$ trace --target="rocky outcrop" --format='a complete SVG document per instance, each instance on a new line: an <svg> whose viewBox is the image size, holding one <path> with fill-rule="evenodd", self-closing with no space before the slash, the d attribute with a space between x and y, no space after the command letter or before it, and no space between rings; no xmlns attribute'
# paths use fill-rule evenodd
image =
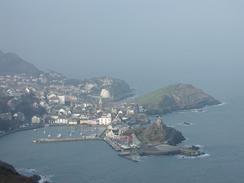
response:
<svg viewBox="0 0 244 183"><path fill-rule="evenodd" d="M0 161L0 183L38 183L41 178L41 177L37 175L33 175L32 177L27 177L19 174L12 165L10 165L2 161Z"/></svg>
<svg viewBox="0 0 244 183"><path fill-rule="evenodd" d="M167 126L162 122L161 118L158 118L157 120L146 128L136 128L126 133L134 133L137 137L144 145L147 144L155 145L156 144L161 144L176 145L180 143L185 140L185 139L181 132L173 128Z"/></svg>
<svg viewBox="0 0 244 183"><path fill-rule="evenodd" d="M148 155L176 155L181 153L181 149L179 147L166 144L153 145L149 145L148 144L144 145L140 148L139 153L139 154L143 156Z"/></svg>
<svg viewBox="0 0 244 183"><path fill-rule="evenodd" d="M136 102L141 105L144 106L149 114L163 114L171 112L180 110L197 109L203 108L203 107L211 105L215 105L220 104L220 102L200 89L197 88L189 84L179 84L175 85L172 85L165 88L160 89L145 95L141 97L136 98Z"/></svg>
<svg viewBox="0 0 244 183"><path fill-rule="evenodd" d="M200 149L195 146L187 147L171 146L173 145L163 144L154 145L148 144L144 144L139 150L139 154L143 156L148 155L181 155L185 156L194 157L202 155L206 154L204 152L200 151Z"/></svg>
<svg viewBox="0 0 244 183"><path fill-rule="evenodd" d="M27 62L21 58L17 55L13 53L3 53L1 50L0 52L0 74L3 75L7 75L24 74L36 76L42 73L39 69L38 69L32 64Z"/></svg>

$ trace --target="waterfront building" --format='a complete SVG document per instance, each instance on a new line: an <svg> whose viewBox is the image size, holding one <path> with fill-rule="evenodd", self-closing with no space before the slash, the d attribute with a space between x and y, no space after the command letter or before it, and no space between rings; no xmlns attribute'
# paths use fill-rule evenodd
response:
<svg viewBox="0 0 244 183"><path fill-rule="evenodd" d="M68 122L69 125L77 125L78 124L78 120L76 119L69 119Z"/></svg>
<svg viewBox="0 0 244 183"><path fill-rule="evenodd" d="M112 117L110 113L109 114L101 116L102 117L98 118L98 124L101 125L110 125L112 121Z"/></svg>
<svg viewBox="0 0 244 183"><path fill-rule="evenodd" d="M80 122L81 126L82 124L93 125L97 125L97 121L95 120L81 119Z"/></svg>
<svg viewBox="0 0 244 183"><path fill-rule="evenodd" d="M68 124L68 119L60 117L58 118L53 122L56 124Z"/></svg>

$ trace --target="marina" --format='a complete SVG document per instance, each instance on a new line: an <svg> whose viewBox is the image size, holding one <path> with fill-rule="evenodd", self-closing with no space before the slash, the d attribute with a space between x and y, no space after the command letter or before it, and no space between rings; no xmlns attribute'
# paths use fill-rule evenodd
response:
<svg viewBox="0 0 244 183"><path fill-rule="evenodd" d="M82 141L97 140L103 140L102 138L94 136L82 136L80 137L74 137L72 138L68 137L52 138L44 138L38 139L31 141L34 143L44 143L65 142L78 141Z"/></svg>
<svg viewBox="0 0 244 183"><path fill-rule="evenodd" d="M34 133L32 143L44 143L63 142L79 141L98 140L102 140L101 136L103 133L105 129L104 127L92 127L83 125L79 125L79 126L72 127L68 126L56 126L41 128L43 129L34 130Z"/></svg>
<svg viewBox="0 0 244 183"><path fill-rule="evenodd" d="M33 145L34 144L59 143L64 142L91 141L103 141L107 144L114 150L118 152L118 155L122 157L132 161L137 162L141 159L139 154L134 152L133 150L134 146L130 146L123 144L118 143L117 141L105 136L104 136L106 129L107 128L96 126L97 127L84 126L82 125L78 127L61 126L49 127L42 129L37 130L33 130L33 133L35 137L32 141Z"/></svg>

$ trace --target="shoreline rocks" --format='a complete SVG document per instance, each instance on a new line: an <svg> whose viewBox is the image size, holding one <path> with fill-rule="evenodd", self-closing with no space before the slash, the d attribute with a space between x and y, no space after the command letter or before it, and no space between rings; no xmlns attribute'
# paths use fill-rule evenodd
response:
<svg viewBox="0 0 244 183"><path fill-rule="evenodd" d="M166 126L163 122L160 117L158 117L155 122L150 125L146 128L136 128L130 131L124 133L134 133L137 137L142 143L143 144L161 144L176 145L180 143L185 140L185 138L180 131L171 127Z"/></svg>
<svg viewBox="0 0 244 183"><path fill-rule="evenodd" d="M0 182L3 183L37 183L41 180L41 176L37 175L33 175L30 177L19 174L13 166L7 163L0 160ZM46 182L44 183L49 183L47 182Z"/></svg>
<svg viewBox="0 0 244 183"><path fill-rule="evenodd" d="M154 155L178 155L191 156L195 156L193 157L199 156L205 154L205 153L200 151L200 149L195 146L189 147L182 147L174 146L166 144L160 144L156 145L145 145L140 148L139 153L141 156Z"/></svg>
<svg viewBox="0 0 244 183"><path fill-rule="evenodd" d="M146 128L136 128L124 133L134 133L141 142L142 143L140 147L139 147L137 151L140 156L155 155L175 155L194 156L198 156L203 154L205 153L201 152L199 147L195 146L185 147L177 146L177 143L178 144L185 140L185 139L181 132L171 127L166 126L163 122L160 117L158 117L155 122L150 125Z"/></svg>

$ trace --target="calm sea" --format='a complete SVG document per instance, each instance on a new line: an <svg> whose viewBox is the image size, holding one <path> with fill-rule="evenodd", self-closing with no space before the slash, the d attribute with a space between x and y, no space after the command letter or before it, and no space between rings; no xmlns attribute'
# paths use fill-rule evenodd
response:
<svg viewBox="0 0 244 183"><path fill-rule="evenodd" d="M116 152L103 142L79 142L44 144L32 144L32 140L38 134L43 133L43 129L19 132L0 138L0 159L9 162L22 172L35 172L39 174L44 175L53 182L58 183L138 183L156 183L160 182L171 183L181 182L188 183L241 183L244 179L244 142L243 138L244 126L244 112L243 108L244 100L243 95L237 96L221 97L225 104L220 106L208 107L200 112L195 111L179 112L170 114L163 116L165 123L182 131L187 140L182 145L187 145L196 144L201 145L203 150L208 155L196 158L186 158L178 156L155 156L143 157L140 162L136 163L119 157ZM183 122L190 122L192 125L184 127ZM51 133L48 128L46 133ZM58 131L52 131L52 133L58 133Z"/></svg>

